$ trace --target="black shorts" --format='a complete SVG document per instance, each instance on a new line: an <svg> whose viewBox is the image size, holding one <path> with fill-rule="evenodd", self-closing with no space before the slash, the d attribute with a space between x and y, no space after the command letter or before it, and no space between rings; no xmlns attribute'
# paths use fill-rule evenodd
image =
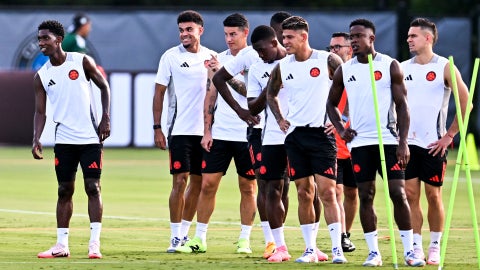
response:
<svg viewBox="0 0 480 270"><path fill-rule="evenodd" d="M447 151L444 156L439 156L441 155L434 156L428 153L429 149L425 149L414 145L409 145L410 153L410 160L407 166L405 173L405 180L413 179L418 177L420 180L433 186L441 186L443 185L445 170L446 172L447 158Z"/></svg>
<svg viewBox="0 0 480 270"><path fill-rule="evenodd" d="M227 141L214 139L210 151L211 152L203 151L203 160L201 165L202 173L216 173L221 172L225 174L233 157L238 175L247 179L253 180L255 179L255 175L252 164L250 160L250 155L248 149L248 142Z"/></svg>
<svg viewBox="0 0 480 270"><path fill-rule="evenodd" d="M58 182L70 182L75 180L78 164L80 163L82 170L84 179L87 178L100 179L102 169L103 149L103 144L97 144L75 145L71 144L55 144L54 148L55 158L55 169Z"/></svg>
<svg viewBox="0 0 480 270"><path fill-rule="evenodd" d="M377 171L382 176L381 160L380 156L379 145L367 145L369 146L354 147L351 151L351 156L355 178L357 183L361 183L375 180ZM384 145L385 159L388 180L404 180L405 178L404 170L402 170L397 161L396 153L397 149L397 145Z"/></svg>
<svg viewBox="0 0 480 270"><path fill-rule="evenodd" d="M281 145L262 145L262 157L260 169L260 178L267 181L270 180L280 180L284 179L285 174L287 165L287 156L285 147L282 143Z"/></svg>
<svg viewBox="0 0 480 270"><path fill-rule="evenodd" d="M170 174L177 174L187 172L191 173L189 174L201 175L202 150L201 141L202 137L194 135L175 135L170 138L169 150L170 160Z"/></svg>
<svg viewBox="0 0 480 270"><path fill-rule="evenodd" d="M250 157L254 170L256 170L260 167L260 163L262 159L262 154L261 150L262 146L262 129L258 128L248 127L247 130L247 135L248 147L250 155Z"/></svg>
<svg viewBox="0 0 480 270"><path fill-rule="evenodd" d="M285 146L288 158L288 169L291 180L307 177L316 174L318 174L331 179L336 180L336 156L337 152L335 139L333 135L329 135L325 134L325 128L321 127L317 128L309 127L297 127L285 138Z"/></svg>
<svg viewBox="0 0 480 270"><path fill-rule="evenodd" d="M348 159L337 159L337 184L342 184L345 186L355 188L357 187L354 176L351 159L347 158Z"/></svg>

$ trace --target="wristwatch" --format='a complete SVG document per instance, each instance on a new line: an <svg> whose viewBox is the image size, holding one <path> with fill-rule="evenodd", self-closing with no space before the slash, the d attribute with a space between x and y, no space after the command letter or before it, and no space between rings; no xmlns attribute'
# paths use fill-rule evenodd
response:
<svg viewBox="0 0 480 270"><path fill-rule="evenodd" d="M161 129L161 125L159 124L155 124L154 126L153 124L153 129Z"/></svg>

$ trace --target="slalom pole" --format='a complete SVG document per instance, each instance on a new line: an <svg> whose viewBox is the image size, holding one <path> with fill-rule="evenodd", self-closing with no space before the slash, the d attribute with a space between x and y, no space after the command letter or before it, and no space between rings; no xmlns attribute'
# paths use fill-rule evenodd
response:
<svg viewBox="0 0 480 270"><path fill-rule="evenodd" d="M376 124L378 136L380 156L381 162L383 181L386 209L388 220L390 239L391 249L393 261L393 265L394 269L398 269L398 263L396 251L395 236L393 226L393 222L391 204L390 200L388 179L386 165L382 134L381 129L377 91L375 82L375 78L373 69L373 65L372 54L368 54L368 60L374 101L374 105L376 120Z"/></svg>
<svg viewBox="0 0 480 270"><path fill-rule="evenodd" d="M465 116L463 121L461 108L458 93L458 88L455 74L455 70L452 55L449 58L450 71L452 80L452 91L454 91L457 119L460 132L460 144L457 156L454 175L446 218L444 233L444 240L442 243L441 248L440 261L438 269L443 269L448 239L450 230L456 191L457 187L462 158L463 156L466 172L467 188L474 232L474 236L476 244L477 260L480 269L480 243L476 213L471 178L471 174L465 140L471 110L470 109L470 104L472 104L479 64L479 58L476 58L474 66Z"/></svg>

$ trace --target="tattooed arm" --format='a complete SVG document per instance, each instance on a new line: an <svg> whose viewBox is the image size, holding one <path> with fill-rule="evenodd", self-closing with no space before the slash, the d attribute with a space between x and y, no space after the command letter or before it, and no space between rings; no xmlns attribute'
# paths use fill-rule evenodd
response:
<svg viewBox="0 0 480 270"><path fill-rule="evenodd" d="M279 103L278 96L282 83L281 75L280 70L280 66L281 65L277 64L272 71L269 81L266 88L267 90L267 102L281 130L286 133L289 127L290 127L290 123L285 119L280 109Z"/></svg>
<svg viewBox="0 0 480 270"><path fill-rule="evenodd" d="M208 71L208 75L206 89L206 93L204 101L204 135L201 142L202 147L208 152L209 152L213 142L212 136L211 132L214 118L215 107L218 94L217 90L212 83L212 78L215 72L210 69Z"/></svg>

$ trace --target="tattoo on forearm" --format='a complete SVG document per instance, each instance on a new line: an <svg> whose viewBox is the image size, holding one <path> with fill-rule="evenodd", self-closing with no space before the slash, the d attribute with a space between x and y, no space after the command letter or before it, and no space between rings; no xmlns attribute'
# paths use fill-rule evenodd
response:
<svg viewBox="0 0 480 270"><path fill-rule="evenodd" d="M228 86L229 85L238 93L241 95L246 97L247 93L247 91L245 83L241 81L234 78L233 78L227 81Z"/></svg>
<svg viewBox="0 0 480 270"><path fill-rule="evenodd" d="M207 78L206 87L206 91L210 91L211 81L211 79L209 78Z"/></svg>

